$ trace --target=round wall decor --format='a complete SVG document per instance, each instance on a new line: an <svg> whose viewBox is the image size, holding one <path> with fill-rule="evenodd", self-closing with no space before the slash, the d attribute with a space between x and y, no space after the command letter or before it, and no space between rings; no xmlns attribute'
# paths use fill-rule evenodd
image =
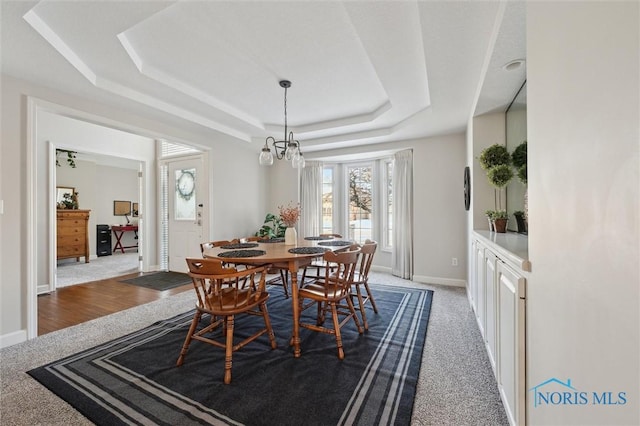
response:
<svg viewBox="0 0 640 426"><path fill-rule="evenodd" d="M469 211L470 207L471 187L471 185L470 168L467 166L464 170L464 196L465 210Z"/></svg>

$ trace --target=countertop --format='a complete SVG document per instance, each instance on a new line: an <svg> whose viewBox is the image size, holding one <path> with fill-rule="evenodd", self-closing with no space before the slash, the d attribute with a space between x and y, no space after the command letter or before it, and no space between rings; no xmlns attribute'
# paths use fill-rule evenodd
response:
<svg viewBox="0 0 640 426"><path fill-rule="evenodd" d="M531 272L531 265L528 254L528 236L512 232L502 233L497 233L484 230L474 230L473 233L480 241L489 246L494 250L506 261L520 268L524 271Z"/></svg>

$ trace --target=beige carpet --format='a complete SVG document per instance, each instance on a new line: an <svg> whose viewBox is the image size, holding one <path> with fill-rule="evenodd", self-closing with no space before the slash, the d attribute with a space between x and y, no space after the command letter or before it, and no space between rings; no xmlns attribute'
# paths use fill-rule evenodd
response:
<svg viewBox="0 0 640 426"><path fill-rule="evenodd" d="M461 425L480 424L485 425L508 424L488 358L464 289L415 283L380 273L372 273L369 281L380 284L425 287L435 291L419 377L411 425ZM194 296L190 291L173 296L72 327L47 334L27 342L0 350L0 367L2 386L0 397L0 421L1 425L83 425L92 423L25 373L28 370L139 329L192 308L194 304Z"/></svg>
<svg viewBox="0 0 640 426"><path fill-rule="evenodd" d="M98 257L94 259L91 259L89 263L85 263L82 258L80 262L76 262L75 259L66 259L58 261L56 271L57 287L62 287L92 281L133 273L138 271L138 253L134 251L130 251L123 254L121 253Z"/></svg>

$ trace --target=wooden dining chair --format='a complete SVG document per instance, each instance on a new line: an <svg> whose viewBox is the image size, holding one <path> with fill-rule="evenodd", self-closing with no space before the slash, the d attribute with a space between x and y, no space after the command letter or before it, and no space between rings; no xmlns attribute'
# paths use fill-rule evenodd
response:
<svg viewBox="0 0 640 426"><path fill-rule="evenodd" d="M351 296L353 300L357 298L358 304L355 310L359 310L365 330L368 330L368 324L365 309L365 304L369 301L375 313L377 314L378 310L374 299L368 284L368 278L373 258L375 254L378 245L376 241L366 240L365 243L360 246L360 255L358 264L354 273L353 287L354 287L356 291L355 295L352 290ZM364 289L365 295L363 295L362 287Z"/></svg>
<svg viewBox="0 0 640 426"><path fill-rule="evenodd" d="M312 283L304 284L299 291L299 326L311 330L334 335L336 340L339 359L344 359L344 353L341 332L341 328L352 319L355 323L359 333L364 333L358 318L350 294L360 250L357 249L338 253L326 252L323 257L327 264L324 277ZM316 324L304 323L302 319L302 311L313 306L317 306ZM325 316L327 312L331 313L333 328L324 326ZM310 301L305 303L305 298ZM333 274L330 268L334 268Z"/></svg>
<svg viewBox="0 0 640 426"><path fill-rule="evenodd" d="M283 287L285 298L289 298L288 283L289 279L289 275L288 264L272 264L269 269L271 271L277 271L281 277L269 280L268 284L273 285L280 285ZM259 242L265 238L258 236L251 236L238 239L239 243L254 242Z"/></svg>
<svg viewBox="0 0 640 426"><path fill-rule="evenodd" d="M197 297L196 311L176 364L178 366L182 365L190 344L192 340L197 340L225 349L224 384L231 383L232 353L266 333L272 349L276 349L276 343L267 309L266 301L269 297L265 282L266 266L250 268L239 271L235 268L224 267L221 261L214 259L207 259L187 258L186 260ZM242 314L257 315L262 316L264 323L264 327L234 345L234 331L235 317ZM211 316L211 322L201 330L195 331L204 313ZM251 285L242 286L241 282L246 280L250 281ZM259 280L256 284L256 278L259 274Z"/></svg>
<svg viewBox="0 0 640 426"><path fill-rule="evenodd" d="M322 270L326 267L326 263L322 257L317 257L312 260L311 264L310 264L303 269L302 277L300 282L304 283L306 278L317 279L322 278L321 270ZM320 234L319 237L334 238L340 239L343 238L341 234L333 233L327 233L325 234ZM309 269L315 269L316 271L315 275L311 275L308 273Z"/></svg>
<svg viewBox="0 0 640 426"><path fill-rule="evenodd" d="M231 240L222 240L206 242L200 244L201 252L202 255L204 255L204 251L211 248L231 244L239 243L239 239L235 239Z"/></svg>

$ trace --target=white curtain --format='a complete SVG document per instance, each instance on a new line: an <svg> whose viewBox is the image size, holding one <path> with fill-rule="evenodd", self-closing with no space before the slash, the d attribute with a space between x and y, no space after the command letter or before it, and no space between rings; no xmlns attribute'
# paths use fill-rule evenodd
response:
<svg viewBox="0 0 640 426"><path fill-rule="evenodd" d="M412 150L405 150L396 153L394 157L393 178L393 232L392 255L392 274L405 279L412 279L413 269L413 160Z"/></svg>
<svg viewBox="0 0 640 426"><path fill-rule="evenodd" d="M302 210L301 215L300 225L298 230L301 237L319 235L321 230L322 196L322 188L323 164L319 162L308 161L302 170L301 175L300 197Z"/></svg>

